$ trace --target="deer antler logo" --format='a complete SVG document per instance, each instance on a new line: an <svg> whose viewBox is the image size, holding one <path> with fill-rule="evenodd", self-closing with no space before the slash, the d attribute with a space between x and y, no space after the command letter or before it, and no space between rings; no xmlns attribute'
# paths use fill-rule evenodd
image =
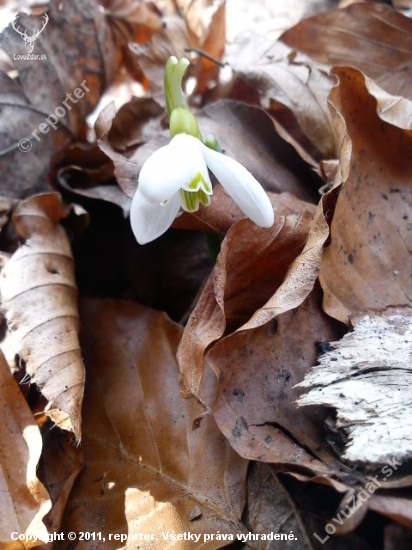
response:
<svg viewBox="0 0 412 550"><path fill-rule="evenodd" d="M24 31L24 33L21 31L19 26L16 27L16 24L19 17L19 13L17 11L12 22L12 25L14 29L23 39L25 43L26 50L29 54L33 52L35 42L39 35L43 31L47 24L49 19L47 14L43 14L44 21L41 30L34 30L32 36L27 36L27 30Z"/></svg>

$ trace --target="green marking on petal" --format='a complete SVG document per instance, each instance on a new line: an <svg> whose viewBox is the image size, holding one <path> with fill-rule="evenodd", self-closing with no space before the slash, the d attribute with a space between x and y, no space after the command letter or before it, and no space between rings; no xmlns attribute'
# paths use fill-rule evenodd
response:
<svg viewBox="0 0 412 550"><path fill-rule="evenodd" d="M205 194L209 195L213 194L212 187L204 178L202 174L199 171L194 177L189 184L183 187L184 191L192 192L196 192L201 191Z"/></svg>
<svg viewBox="0 0 412 550"><path fill-rule="evenodd" d="M199 202L200 202L205 206L209 206L211 201L210 196L211 195L206 194L201 190L199 190L197 194L198 194L198 196Z"/></svg>
<svg viewBox="0 0 412 550"><path fill-rule="evenodd" d="M180 191L181 205L184 210L191 213L196 212L199 208L199 202L205 206L210 206L210 195L204 193L201 189L196 191L188 191L181 189Z"/></svg>
<svg viewBox="0 0 412 550"><path fill-rule="evenodd" d="M182 208L186 211L189 212L194 212L198 210L198 202L196 199L196 193L189 192L182 189L180 192Z"/></svg>

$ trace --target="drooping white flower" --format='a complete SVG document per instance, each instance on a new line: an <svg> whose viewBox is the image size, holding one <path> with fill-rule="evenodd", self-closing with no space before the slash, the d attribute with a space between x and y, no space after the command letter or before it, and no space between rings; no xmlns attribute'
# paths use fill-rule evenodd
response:
<svg viewBox="0 0 412 550"><path fill-rule="evenodd" d="M220 152L215 139L204 142L197 123L186 102L181 87L183 75L189 64L188 59L171 56L166 63L164 81L166 105L169 121L171 139L170 143L153 153L144 164L139 175L138 187L132 202L130 217L132 229L138 242L144 244L155 239L164 233L171 225L181 209L190 212L197 211L200 203L208 207L213 192L208 170L212 171L223 187L247 216L259 226L270 227L275 219L268 196L255 178L238 162Z"/></svg>
<svg viewBox="0 0 412 550"><path fill-rule="evenodd" d="M138 242L144 244L155 239L164 233L171 225L181 209L190 212L197 212L200 202L206 206L210 204L210 198L213 192L208 172L208 168L213 172L219 182L240 208L253 222L262 227L270 227L274 220L274 214L269 198L259 183L249 171L237 161L204 145L200 139L186 133L177 133L171 140L169 144L161 148L151 155L144 164L139 175L138 187L132 202L130 216L132 229Z"/></svg>

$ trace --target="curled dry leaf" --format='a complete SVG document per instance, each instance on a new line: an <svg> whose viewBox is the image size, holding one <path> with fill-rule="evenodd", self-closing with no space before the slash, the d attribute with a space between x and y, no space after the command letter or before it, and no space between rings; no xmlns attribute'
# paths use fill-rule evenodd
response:
<svg viewBox="0 0 412 550"><path fill-rule="evenodd" d="M100 0L100 4L104 7L106 17L107 17L112 31L120 46L127 46L128 42L144 43L157 31L161 28L161 17L153 2L134 0Z"/></svg>
<svg viewBox="0 0 412 550"><path fill-rule="evenodd" d="M16 548L16 542L11 540L11 535L13 531L32 537L32 542L26 543L25 548L31 548L39 545L39 541L47 541L47 529L42 521L51 508L51 502L48 494L36 475L36 470L42 449L42 440L38 426L16 382L12 376L8 365L0 350L0 403L2 414L2 420L0 424L0 506L1 510L0 519L0 547L5 550Z"/></svg>
<svg viewBox="0 0 412 550"><path fill-rule="evenodd" d="M72 434L58 430L50 430L43 433L43 451L38 470L39 477L49 492L52 503L52 507L44 520L49 533L61 532L61 525L64 512L71 491L75 481L83 467L83 455L81 449L73 445ZM41 550L52 550L55 542L51 541Z"/></svg>
<svg viewBox="0 0 412 550"><path fill-rule="evenodd" d="M172 547L193 550L201 547L193 541L166 541L161 532L208 534L216 533L229 534L246 532L240 519L245 501L245 480L247 463L234 452L217 428L211 415L204 417L194 425L194 421L204 412L203 408L192 400L184 400L179 397L178 372L175 356L182 329L163 314L126 301L100 300L86 300L82 302L81 315L83 326L82 343L88 368L88 384L86 390L82 447L85 457L86 467L70 499L63 528L72 531L102 531L129 535L125 548L160 549ZM215 391L215 380L211 372L202 397L210 403ZM211 550L225 546L227 542L216 540L201 546ZM156 542L138 540L139 533L153 533ZM105 549L119 549L119 541L105 539Z"/></svg>
<svg viewBox="0 0 412 550"><path fill-rule="evenodd" d="M359 2L344 9L332 10L302 21L281 36L280 40L292 48L305 53L314 59L329 66L340 65L348 65L356 67L372 78L390 93L412 98L412 68L411 64L412 44L412 21L398 12L387 6L377 2Z"/></svg>
<svg viewBox="0 0 412 550"><path fill-rule="evenodd" d="M335 71L339 78L339 84L330 94L331 109L335 124L337 141L340 145L340 167L334 185L341 185L330 228L331 243L324 251L319 277L324 293L324 309L331 316L346 323L370 311L382 310L389 306L410 306L412 302L412 186L412 132L402 128L402 121L398 126L380 119L377 110L377 100L368 90L364 75L355 69L338 67Z"/></svg>
<svg viewBox="0 0 412 550"><path fill-rule="evenodd" d="M108 138L110 143L115 149L124 151L133 146L137 146L148 141L158 133L161 127L161 120L165 115L165 111L156 101L151 98L144 97L142 98L134 98L120 108L115 117L109 132Z"/></svg>
<svg viewBox="0 0 412 550"><path fill-rule="evenodd" d="M286 547L290 546L298 550L313 550L312 542L310 537L311 533L307 533L302 523L299 512L273 470L269 465L257 462L249 468L248 483L248 505L245 516L245 523L252 532L269 535L274 533L291 534L295 537L289 544L285 541L280 543ZM262 540L258 542L248 541L248 547L254 550L274 550L279 546L279 542L275 540Z"/></svg>
<svg viewBox="0 0 412 550"><path fill-rule="evenodd" d="M378 495L374 495L368 507L372 510L406 527L410 530L412 529L412 500L409 498L402 498Z"/></svg>
<svg viewBox="0 0 412 550"><path fill-rule="evenodd" d="M329 75L312 61L301 55L297 55L280 42L273 42L264 37L251 32L247 32L240 35L228 48L226 60L239 76L258 90L260 100L264 108L268 108L276 121L282 126L284 119L278 116L282 111L278 105L286 107L289 111L291 117L296 120L302 134L311 145L310 153L319 159L332 156L335 150L333 135L330 123L327 105L327 96L335 80L333 76ZM298 137L303 150L308 148L306 142Z"/></svg>
<svg viewBox="0 0 412 550"><path fill-rule="evenodd" d="M114 172L118 184L122 191L129 197L133 197L135 191L137 186L137 182L139 167L133 160L118 152L113 148L109 142L109 133L113 125L116 115L114 102L112 102L100 112L98 119L96 121L95 128L97 143L100 148L112 161L114 165Z"/></svg>
<svg viewBox="0 0 412 550"><path fill-rule="evenodd" d="M317 279L321 263L324 245L329 235L329 228L327 220L336 203L336 191L331 191L322 197L314 214L303 250L292 263L284 279L266 303L254 313L251 317L241 328L244 330L258 327L272 321L278 315L300 306L312 290Z"/></svg>
<svg viewBox="0 0 412 550"><path fill-rule="evenodd" d="M213 133L224 152L244 165L268 191L278 192L290 192L303 201L313 202L319 197L316 192L319 181L301 158L289 144L284 141L276 131L270 118L263 109L232 100L222 100L199 111L196 115L203 137Z"/></svg>
<svg viewBox="0 0 412 550"><path fill-rule="evenodd" d="M344 479L341 465L334 457L324 437L323 425L324 415L320 408L304 414L295 407L294 401L300 392L293 385L302 380L317 358L317 343L333 334L337 334L330 321L321 310L319 288L298 307L277 316L272 323L248 330L239 330L221 339L206 355L206 360L215 370L219 380L218 393L213 409L217 423L236 451L245 458L273 463L285 470L303 474L328 478L337 473Z"/></svg>
<svg viewBox="0 0 412 550"><path fill-rule="evenodd" d="M14 67L19 71L18 80L12 80L1 72L0 100L3 131L0 137L0 159L4 185L11 196L21 198L46 189L45 180L55 153L62 150L74 137L84 138L87 130L85 118L95 107L103 90L113 79L116 62L116 54L104 16L94 0L82 0L72 3L65 3L63 9L60 0L51 0L47 11L48 23L36 40L34 54L46 58L35 60L23 58L26 53L22 37L10 25L2 32L2 47L13 61ZM19 14L19 26L31 35L39 26L41 18Z"/></svg>
<svg viewBox="0 0 412 550"><path fill-rule="evenodd" d="M220 254L186 327L178 353L178 357L182 379L182 392L187 396L197 394L202 375L205 350L226 332L235 330L249 319L250 315L265 303L280 284L289 266L302 250L312 218L311 212L312 206L302 202L301 213L285 213L286 207L282 207L278 210L274 225L269 229L259 228L248 220L243 220L231 227L222 243Z"/></svg>
<svg viewBox="0 0 412 550"><path fill-rule="evenodd" d="M409 550L412 544L412 531L406 528L396 524L388 524L384 529L384 546L385 550Z"/></svg>
<svg viewBox="0 0 412 550"><path fill-rule="evenodd" d="M191 45L205 55L201 55L196 61L193 71L190 72L196 79L196 84L195 93L202 96L207 92L209 87L216 83L220 69L219 62L222 57L225 48L226 32L226 0L177 0L177 3L186 22L191 40Z"/></svg>
<svg viewBox="0 0 412 550"><path fill-rule="evenodd" d="M25 242L13 255L0 274L0 293L8 327L7 335L2 347L12 370L18 370L24 365L27 373L49 402L47 413L56 424L73 432L78 440L81 436L81 410L85 374L78 339L78 323L77 290L74 278L74 264L69 242L60 221L65 215L59 195L52 193L33 197L21 203L15 212L14 221L18 234Z"/></svg>
<svg viewBox="0 0 412 550"><path fill-rule="evenodd" d="M118 205L123 211L125 217L129 214L130 206L130 200L121 190L115 181L113 164L110 160L97 145L91 145L82 143L78 143L68 148L60 164L55 167L55 176L58 188L70 192L69 197L86 197L98 200L106 201Z"/></svg>
<svg viewBox="0 0 412 550"><path fill-rule="evenodd" d="M231 198L223 189L220 185L216 185L213 190L213 199L208 207L200 206L198 212L194 213L183 212L177 217L172 226L174 229L188 229L192 230L212 233L225 234L233 224L242 219L245 219L245 215ZM277 194L268 192L268 196L276 213L281 215L290 214L299 210L302 206L302 201L292 194L287 192Z"/></svg>

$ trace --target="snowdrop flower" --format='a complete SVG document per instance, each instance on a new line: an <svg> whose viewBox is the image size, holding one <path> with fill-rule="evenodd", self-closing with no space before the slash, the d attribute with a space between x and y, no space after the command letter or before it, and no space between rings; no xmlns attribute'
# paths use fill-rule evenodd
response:
<svg viewBox="0 0 412 550"><path fill-rule="evenodd" d="M274 220L274 214L269 198L261 186L248 170L238 162L218 151L217 141L212 138L203 141L195 118L186 105L181 88L183 75L189 63L186 59L178 60L172 56L166 64L165 79L166 104L169 117L171 140L169 144L159 149L146 160L139 174L138 187L132 202L130 215L132 229L138 242L144 244L155 239L164 233L171 225L181 209L190 212L197 212L200 203L208 207L213 192L208 170L209 169L240 208L253 222L262 227L270 227Z"/></svg>

